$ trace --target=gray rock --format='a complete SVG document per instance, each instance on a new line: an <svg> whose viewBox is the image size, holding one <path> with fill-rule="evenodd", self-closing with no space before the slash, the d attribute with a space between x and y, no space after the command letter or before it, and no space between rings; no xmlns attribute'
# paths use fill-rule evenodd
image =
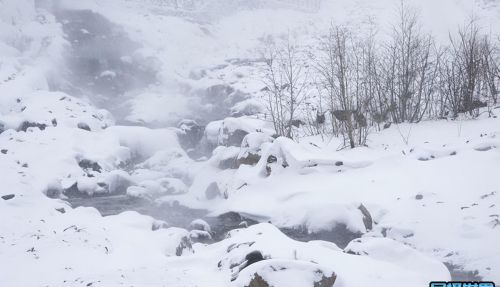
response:
<svg viewBox="0 0 500 287"><path fill-rule="evenodd" d="M178 125L180 132L178 133L179 141L182 147L187 150L196 148L199 144L204 134L205 127L200 125L195 121L186 119L181 121Z"/></svg>
<svg viewBox="0 0 500 287"><path fill-rule="evenodd" d="M55 208L55 210L63 214L66 213L65 208L61 208L63 207L59 208Z"/></svg>
<svg viewBox="0 0 500 287"><path fill-rule="evenodd" d="M255 273L252 279L249 283L248 287L273 287L263 279L259 274Z"/></svg>
<svg viewBox="0 0 500 287"><path fill-rule="evenodd" d="M34 122L24 121L19 127L17 130L18 131L23 131L25 132L29 129L27 128L35 127L40 129L41 130L46 130L44 129L48 126L46 124L42 124Z"/></svg>
<svg viewBox="0 0 500 287"><path fill-rule="evenodd" d="M208 200L211 200L221 196L221 193L219 188L216 182L212 182L207 188L205 192L205 195Z"/></svg>
<svg viewBox="0 0 500 287"><path fill-rule="evenodd" d="M241 165L252 165L252 166L256 164L260 161L261 157L260 155L255 153L249 152L242 156L238 156L236 164L238 168Z"/></svg>
<svg viewBox="0 0 500 287"><path fill-rule="evenodd" d="M83 122L79 122L77 125L78 128L83 130L90 131L91 131L90 126L87 124Z"/></svg>
<svg viewBox="0 0 500 287"><path fill-rule="evenodd" d="M371 215L367 209L362 203L358 208L361 212L363 215L363 222L367 231L369 231L373 229L373 220Z"/></svg>
<svg viewBox="0 0 500 287"><path fill-rule="evenodd" d="M176 249L176 256L181 256L183 255L185 251L187 251L191 252L192 250L192 243L190 239L186 236L182 237L181 241Z"/></svg>
<svg viewBox="0 0 500 287"><path fill-rule="evenodd" d="M10 200L14 198L15 196L15 194L7 194L9 195L5 195L1 196L2 199L8 201L6 200Z"/></svg>
<svg viewBox="0 0 500 287"><path fill-rule="evenodd" d="M92 171L101 173L102 167L96 162L87 159L83 159L79 161L78 164L86 173L90 173L88 172Z"/></svg>
<svg viewBox="0 0 500 287"><path fill-rule="evenodd" d="M225 131L223 132L227 134L227 139L225 144L228 146L237 146L237 147L241 146L244 137L249 133L245 131L240 129L236 129L236 130L232 132L228 132L227 130L223 130Z"/></svg>
<svg viewBox="0 0 500 287"><path fill-rule="evenodd" d="M218 165L219 168L224 170L227 169L234 169L239 168L237 155L234 157L232 157L221 160Z"/></svg>
<svg viewBox="0 0 500 287"><path fill-rule="evenodd" d="M152 231L156 231L156 230L169 228L168 222L167 224L165 221L157 220L155 220L152 225Z"/></svg>

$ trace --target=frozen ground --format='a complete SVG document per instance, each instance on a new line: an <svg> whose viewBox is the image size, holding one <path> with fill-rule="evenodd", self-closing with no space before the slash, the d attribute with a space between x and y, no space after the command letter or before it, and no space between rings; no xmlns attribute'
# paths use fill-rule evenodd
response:
<svg viewBox="0 0 500 287"><path fill-rule="evenodd" d="M427 285L429 281L465 278L490 280L500 283L500 137L500 118L483 116L476 120L436 121L399 125L370 135L368 147L338 151L339 138L304 137L297 143L281 138L273 139L270 123L248 116L238 117L243 107L262 108L254 95L262 87L255 74L261 37L292 32L308 41L332 20L356 26L371 14L382 31L395 1L325 1L303 6L284 1L121 1L30 1L0 0L0 286L247 286L258 277L274 286L383 286L398 284L402 280L410 286ZM498 33L500 14L496 1L425 1L419 1L426 27L444 39L448 30L464 20L472 9L492 31ZM208 126L198 135L189 120L177 125L185 117ZM194 149L199 140L206 150ZM97 206L72 208L67 201L76 205Z"/></svg>

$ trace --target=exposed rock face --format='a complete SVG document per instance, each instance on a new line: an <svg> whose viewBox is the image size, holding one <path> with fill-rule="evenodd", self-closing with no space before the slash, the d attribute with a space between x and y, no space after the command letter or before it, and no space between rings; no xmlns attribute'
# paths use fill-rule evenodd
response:
<svg viewBox="0 0 500 287"><path fill-rule="evenodd" d="M91 171L100 173L102 171L102 167L96 162L87 159L83 159L79 161L78 164L88 175Z"/></svg>
<svg viewBox="0 0 500 287"><path fill-rule="evenodd" d="M323 275L323 277L320 281L314 282L314 286L313 287L333 287L337 277L335 273L333 273L329 276L328 277Z"/></svg>
<svg viewBox="0 0 500 287"><path fill-rule="evenodd" d="M249 287L271 287L259 274L255 273L253 278L250 282L248 286Z"/></svg>
<svg viewBox="0 0 500 287"><path fill-rule="evenodd" d="M285 168L289 166L285 158L283 156L271 155L273 154L269 155L266 161L265 172L266 170L266 176L270 176L273 170L273 169L278 168L280 167L280 163L282 168Z"/></svg>
<svg viewBox="0 0 500 287"><path fill-rule="evenodd" d="M46 130L44 129L48 126L45 124L43 124L34 122L24 121L19 127L17 130L18 131L23 131L25 132L29 129L27 128L35 127L40 129L41 130Z"/></svg>
<svg viewBox="0 0 500 287"><path fill-rule="evenodd" d="M236 164L239 168L240 165L254 165L258 163L261 158L261 155L250 152L248 152L243 155L239 155L237 159Z"/></svg>
<svg viewBox="0 0 500 287"><path fill-rule="evenodd" d="M226 138L225 145L230 146L237 146L237 147L241 146L242 142L244 138L248 133L249 132L239 129L237 129L233 131L229 131L228 129L224 129L223 133L228 136L226 136Z"/></svg>
<svg viewBox="0 0 500 287"><path fill-rule="evenodd" d="M238 162L237 157L229 157L231 158L227 158L220 161L218 167L221 169L234 169L238 168Z"/></svg>
<svg viewBox="0 0 500 287"><path fill-rule="evenodd" d="M219 188L216 182L212 182L207 188L205 192L205 195L208 200L211 200L221 196L221 193Z"/></svg>
<svg viewBox="0 0 500 287"><path fill-rule="evenodd" d="M363 222L367 231L369 231L373 229L373 220L371 215L367 209L362 203L358 208L361 212L363 215Z"/></svg>
<svg viewBox="0 0 500 287"><path fill-rule="evenodd" d="M245 260L246 262L244 267L243 268L247 267L257 262L264 260L264 258L261 252L256 250L249 253L245 256Z"/></svg>
<svg viewBox="0 0 500 287"><path fill-rule="evenodd" d="M181 242L180 243L176 249L176 255L178 256L182 256L186 251L191 252L192 252L192 243L189 237L185 236L181 238Z"/></svg>
<svg viewBox="0 0 500 287"><path fill-rule="evenodd" d="M59 198L63 192L63 190L60 184L58 183L53 183L48 185L44 193L45 193L47 197L52 198Z"/></svg>
<svg viewBox="0 0 500 287"><path fill-rule="evenodd" d="M227 233L234 229L243 228L257 224L258 224L258 221L245 217L236 212L228 212L218 216L216 221L212 225L212 230L218 230L213 235L215 240L221 240L225 238Z"/></svg>
<svg viewBox="0 0 500 287"><path fill-rule="evenodd" d="M91 129L89 125L83 122L79 122L77 125L78 128L83 130L90 131L91 131Z"/></svg>
<svg viewBox="0 0 500 287"><path fill-rule="evenodd" d="M192 155L194 151L199 145L202 139L204 134L205 128L204 126L200 125L193 120L186 119L181 121L178 125L180 132L178 133L179 141L182 147L187 151L189 155Z"/></svg>
<svg viewBox="0 0 500 287"><path fill-rule="evenodd" d="M243 140L241 145L241 149L237 159L237 165L238 167L243 164L248 165L254 165L258 163L261 158L261 149L264 144L273 142L274 138L264 133L260 132L252 132L247 135Z"/></svg>
<svg viewBox="0 0 500 287"><path fill-rule="evenodd" d="M218 168L223 169L234 169L238 168L237 161L240 152L240 148L229 146L231 147L218 146L213 152L212 160L217 164Z"/></svg>
<svg viewBox="0 0 500 287"><path fill-rule="evenodd" d="M152 225L152 230L155 231L160 229L164 229L169 228L169 224L167 222L159 220L155 220Z"/></svg>
<svg viewBox="0 0 500 287"><path fill-rule="evenodd" d="M241 285L247 287L288 287L289 282L285 283L276 283L289 276L297 276L297 274L303 275L297 284L302 284L295 286L312 287L334 287L337 277L336 273L334 272L322 270L320 266L315 266L314 264L303 262L278 260L280 261L270 260L268 263L260 264L258 268L251 268L258 270L253 272L247 284ZM309 280L304 278L311 278Z"/></svg>
<svg viewBox="0 0 500 287"><path fill-rule="evenodd" d="M14 198L16 196L13 194L7 194L9 195L5 195L1 196L2 199L8 201L6 200L10 200Z"/></svg>
<svg viewBox="0 0 500 287"><path fill-rule="evenodd" d="M205 221L201 219L195 219L190 223L189 228L191 230L195 230L202 231L211 232L211 228L209 224Z"/></svg>

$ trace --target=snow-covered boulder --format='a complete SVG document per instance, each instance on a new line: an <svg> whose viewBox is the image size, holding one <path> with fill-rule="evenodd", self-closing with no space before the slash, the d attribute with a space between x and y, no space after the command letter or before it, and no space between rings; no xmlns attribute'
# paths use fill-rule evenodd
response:
<svg viewBox="0 0 500 287"><path fill-rule="evenodd" d="M258 163L261 157L261 153L262 145L266 143L270 143L274 141L273 137L265 133L261 132L252 132L245 136L242 142L240 151L237 157L237 165L240 166L241 164L250 165L254 165Z"/></svg>
<svg viewBox="0 0 500 287"><path fill-rule="evenodd" d="M184 119L178 125L179 130L178 135L181 146L189 153L193 153L198 146L204 134L205 128L204 126L199 125L196 121L192 120Z"/></svg>
<svg viewBox="0 0 500 287"><path fill-rule="evenodd" d="M262 131L272 135L273 132L268 122L250 117L242 117L236 118L228 117L223 120L211 122L208 124L205 130L205 138L208 144L214 147L221 145L224 146L233 146L240 147L245 136L251 132Z"/></svg>
<svg viewBox="0 0 500 287"><path fill-rule="evenodd" d="M227 147L223 146L218 146L213 152L210 161L213 165L221 169L234 169L238 167L237 163L237 159L240 152L240 148L232 146Z"/></svg>
<svg viewBox="0 0 500 287"><path fill-rule="evenodd" d="M9 111L0 116L0 121L4 122L6 128L11 128L20 131L26 131L30 128L36 127L42 130L48 127L79 127L84 123L88 130L100 130L105 128L114 124L114 120L109 112L96 108L84 101L60 92L54 92L38 91L29 94L23 98L17 98L16 101L11 103Z"/></svg>
<svg viewBox="0 0 500 287"><path fill-rule="evenodd" d="M256 263L239 273L238 279L230 286L247 287L299 287L305 286L318 287L331 287L336 286L335 283L337 276L333 270L324 266L320 266L311 262L288 260L277 260L271 259Z"/></svg>
<svg viewBox="0 0 500 287"><path fill-rule="evenodd" d="M424 255L416 250L408 246L389 238L371 237L362 237L354 240L344 249L347 253L370 257L379 260L389 262L410 270L419 270L423 273L432 275L436 278L449 278L443 281L451 280L449 272L445 265L437 260Z"/></svg>

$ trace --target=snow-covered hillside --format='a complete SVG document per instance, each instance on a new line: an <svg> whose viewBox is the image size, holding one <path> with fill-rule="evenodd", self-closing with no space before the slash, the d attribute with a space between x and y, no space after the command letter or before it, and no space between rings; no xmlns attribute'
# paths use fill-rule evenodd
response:
<svg viewBox="0 0 500 287"><path fill-rule="evenodd" d="M0 0L0 286L318 286L322 287L379 286L402 284L421 286L436 281L483 279L500 283L500 142L500 107L492 106L473 119L464 115L454 118L431 119L416 123L387 123L384 129L372 129L365 146L342 150L343 138L330 135L310 135L299 127L297 140L276 136L262 97L262 50L266 41L290 36L310 50L332 23L346 25L361 35L374 26L381 41L390 33L392 21L396 19L397 0L276 0L272 1L134 0ZM407 1L418 10L423 28L443 44L473 14L484 31L496 37L500 32L500 1L471 0Z"/></svg>

